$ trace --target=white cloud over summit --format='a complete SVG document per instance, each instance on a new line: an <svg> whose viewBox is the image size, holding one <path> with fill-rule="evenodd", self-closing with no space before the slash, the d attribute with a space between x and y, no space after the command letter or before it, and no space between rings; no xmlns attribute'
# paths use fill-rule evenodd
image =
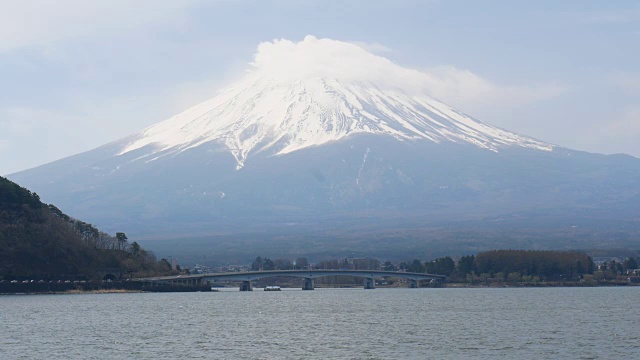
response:
<svg viewBox="0 0 640 360"><path fill-rule="evenodd" d="M559 95L565 91L565 87L555 84L547 84L536 86L505 86L494 83L470 71L450 65L441 66L425 70L417 70L401 66L382 56L372 53L383 45L378 44L373 50L362 44L309 36L298 42L285 39L279 39L259 44L250 71L256 75L270 77L279 81L288 82L311 77L334 78L342 81L372 83L381 88L400 89L412 95L428 95L439 99L451 105L460 107L464 110L475 109L480 106L494 106L499 104L511 108Z"/></svg>

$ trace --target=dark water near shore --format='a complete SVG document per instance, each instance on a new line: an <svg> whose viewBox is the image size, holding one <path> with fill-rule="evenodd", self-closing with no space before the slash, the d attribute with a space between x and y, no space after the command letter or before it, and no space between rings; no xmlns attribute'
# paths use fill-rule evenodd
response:
<svg viewBox="0 0 640 360"><path fill-rule="evenodd" d="M640 358L640 287L630 288L439 289L317 289L313 291L286 290L279 292L256 291L249 293L226 291L210 293L166 293L0 296L0 359L309 359L423 359L427 358L450 359L587 359Z"/></svg>

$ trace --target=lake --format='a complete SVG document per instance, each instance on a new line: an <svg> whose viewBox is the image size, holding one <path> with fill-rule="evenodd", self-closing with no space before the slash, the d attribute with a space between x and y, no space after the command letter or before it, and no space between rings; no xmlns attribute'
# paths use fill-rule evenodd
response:
<svg viewBox="0 0 640 360"><path fill-rule="evenodd" d="M210 293L152 293L53 295L0 295L0 359L337 359L497 359L593 359L640 358L640 287L618 288L582 288L379 289L318 289L311 291L288 289L278 292L224 290Z"/></svg>

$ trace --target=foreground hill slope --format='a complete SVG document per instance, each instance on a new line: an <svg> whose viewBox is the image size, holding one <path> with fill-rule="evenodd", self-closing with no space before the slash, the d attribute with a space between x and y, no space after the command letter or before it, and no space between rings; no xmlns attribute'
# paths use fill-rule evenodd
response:
<svg viewBox="0 0 640 360"><path fill-rule="evenodd" d="M113 237L99 231L89 224L70 218L54 206L42 203L38 195L0 176L0 278L26 277L49 278L73 276L100 277L105 271L127 273L154 273L160 269L153 255L136 245L132 246L127 243L126 239Z"/></svg>

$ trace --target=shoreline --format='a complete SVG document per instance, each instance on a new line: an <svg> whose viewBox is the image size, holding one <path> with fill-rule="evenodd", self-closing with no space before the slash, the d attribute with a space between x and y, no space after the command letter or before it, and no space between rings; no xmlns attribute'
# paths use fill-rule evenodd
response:
<svg viewBox="0 0 640 360"><path fill-rule="evenodd" d="M26 292L4 293L0 293L0 296L21 295L71 295L94 294L120 294L143 293L156 293L179 292L219 292L219 290L201 291L202 290L194 291L149 291L130 289L109 289L87 290L83 290L74 289L70 290L62 291L38 292Z"/></svg>
<svg viewBox="0 0 640 360"><path fill-rule="evenodd" d="M86 290L88 291L73 289L75 290L69 290L61 292L52 292L52 294L101 294L124 293L145 293L146 291L139 290L119 289L108 289L90 290Z"/></svg>
<svg viewBox="0 0 640 360"><path fill-rule="evenodd" d="M488 285L461 283L448 283L440 286L432 286L420 287L419 289L483 289L525 288L573 288L577 287L582 288L613 287L639 287L640 283L622 283L592 284L552 283L536 284L538 285L526 284L522 285L518 284L500 284ZM6 292L0 293L0 296L17 295L70 295L93 294L118 294L141 293L158 293L167 291L147 291L139 289L94 289L90 290L72 289L62 291L26 292ZM318 289L355 289L362 288L362 286L347 286L327 287L317 286ZM213 288L210 290L206 290L176 291L178 292L220 292L220 288ZM375 286L379 289L401 289L406 287L398 286ZM300 289L296 285L289 287L283 287L283 289ZM228 289L232 289L236 287L225 287Z"/></svg>
<svg viewBox="0 0 640 360"><path fill-rule="evenodd" d="M0 296L15 295L69 295L92 294L103 294L126 293L147 293L147 291L134 290L120 289L104 289L102 290L89 290L85 291L81 290L56 291L46 292L26 292L4 293L0 293Z"/></svg>

